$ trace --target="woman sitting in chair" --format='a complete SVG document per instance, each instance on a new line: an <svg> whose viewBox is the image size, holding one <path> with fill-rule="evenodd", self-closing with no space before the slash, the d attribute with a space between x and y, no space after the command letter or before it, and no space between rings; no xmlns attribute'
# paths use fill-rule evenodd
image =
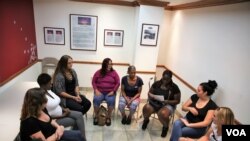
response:
<svg viewBox="0 0 250 141"><path fill-rule="evenodd" d="M110 119L113 109L115 108L115 104L116 92L120 85L120 80L119 76L112 66L112 60L109 58L105 58L102 63L102 65L101 69L97 70L94 75L92 80L92 84L94 92L94 96L93 100L94 106L94 119L93 124L96 125L98 124L98 120L96 116L99 110L99 107L102 101L106 100L108 107L108 114L106 120L106 125L109 126L111 125L111 117Z"/></svg>
<svg viewBox="0 0 250 141"><path fill-rule="evenodd" d="M149 118L151 114L156 113L158 116L159 120L163 125L161 136L162 137L166 137L168 130L169 120L169 116L174 113L174 111L176 107L176 105L180 103L180 99L181 95L180 91L178 87L172 80L172 72L169 70L165 70L162 75L162 79L160 80L155 82L152 86L149 91L148 96L149 103L146 104L143 108L143 112L144 120L142 125L142 129L144 130L146 129L149 122Z"/></svg>
<svg viewBox="0 0 250 141"><path fill-rule="evenodd" d="M121 96L119 100L119 111L121 112L122 118L122 124L129 124L131 123L131 119L137 108L140 102L140 96L142 88L143 83L142 79L138 76L136 74L136 70L135 66L129 66L127 71L128 75L124 76L122 79L121 84L122 82L121 89ZM126 116L125 109L126 105L128 107L130 112L128 116Z"/></svg>

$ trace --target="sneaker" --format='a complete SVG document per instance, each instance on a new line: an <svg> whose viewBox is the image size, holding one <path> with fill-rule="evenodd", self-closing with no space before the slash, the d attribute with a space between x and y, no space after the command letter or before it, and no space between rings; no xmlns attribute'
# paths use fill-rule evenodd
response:
<svg viewBox="0 0 250 141"><path fill-rule="evenodd" d="M149 120L145 120L145 118L142 125L142 130L145 130L146 129L149 122Z"/></svg>
<svg viewBox="0 0 250 141"><path fill-rule="evenodd" d="M121 122L123 125L126 124L127 120L127 117L125 116L123 116Z"/></svg>
<svg viewBox="0 0 250 141"><path fill-rule="evenodd" d="M96 117L94 117L93 124L93 125L97 125L98 123L98 121Z"/></svg>
<svg viewBox="0 0 250 141"><path fill-rule="evenodd" d="M161 137L166 137L168 131L168 127L163 127L162 130Z"/></svg>
<svg viewBox="0 0 250 141"><path fill-rule="evenodd" d="M128 116L126 124L129 125L131 124L131 117Z"/></svg>

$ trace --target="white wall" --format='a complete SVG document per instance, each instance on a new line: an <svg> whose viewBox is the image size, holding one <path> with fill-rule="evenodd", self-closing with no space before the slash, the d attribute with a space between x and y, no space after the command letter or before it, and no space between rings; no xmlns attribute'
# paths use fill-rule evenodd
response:
<svg viewBox="0 0 250 141"><path fill-rule="evenodd" d="M173 14L172 21L166 26L172 30L170 40L166 45L165 60L166 61L165 65L175 72L185 80L195 87L201 83L210 79L216 80L219 86L212 98L216 101L219 106L227 106L233 109L237 119L243 123L250 123L248 103L250 99L249 93L250 89L249 85L250 77L250 62L249 64L250 56L250 50L249 46L250 42L250 2L223 6L174 11ZM181 96L188 97L193 93L185 93ZM170 14L166 14L167 18ZM165 61L157 61L161 63Z"/></svg>
<svg viewBox="0 0 250 141"><path fill-rule="evenodd" d="M7 83L0 87L0 95L5 94L9 94L5 92L11 87L18 83L28 81L36 81L37 77L41 72L41 63L36 63L16 77Z"/></svg>
<svg viewBox="0 0 250 141"><path fill-rule="evenodd" d="M36 33L38 52L38 58L41 59L49 56L53 56L59 59L62 55L67 54L73 57L74 60L81 61L89 61L100 62L106 57L110 57L114 62L125 63L132 63L133 55L135 44L135 40L134 36L136 32L135 27L135 7L122 6L106 5L72 1L66 0L60 0L60 2L57 0L34 0L33 3L34 7L35 23ZM88 51L70 50L70 14L93 15L98 16L97 39L97 51ZM65 28L65 45L52 45L44 44L44 34L43 27L52 27ZM123 47L109 47L103 45L104 37L104 29L124 30L124 38Z"/></svg>
<svg viewBox="0 0 250 141"><path fill-rule="evenodd" d="M163 8L147 6L135 7L108 5L63 0L57 1L59 0L33 0L37 43L38 51L38 58L42 59L45 57L55 57L59 60L62 55L67 54L73 57L73 60L80 61L102 62L105 57L110 57L113 61L113 63L127 63L136 65L138 71L155 71L155 67L157 62L157 56L159 47L140 47L141 23L161 24L162 19L164 15L164 10ZM88 51L70 50L70 24L69 16L70 14L93 15L98 16L97 50L98 51ZM91 87L91 80L95 71L101 67L101 65L74 64L73 68L76 70L78 75L80 86L85 87ZM52 27L65 28L65 45L52 45L44 44L44 34L43 27ZM123 47L108 47L103 45L104 33L104 29L124 30L124 38ZM127 74L127 66L118 66L114 66L120 76L121 77ZM146 85L150 78L154 74L140 74ZM154 13L154 20L145 16L145 13L149 12L149 10ZM147 98L148 87L144 87L142 94L142 98ZM138 56L143 56L143 59L138 58ZM144 62L149 62L146 66ZM136 27L140 26L140 28Z"/></svg>

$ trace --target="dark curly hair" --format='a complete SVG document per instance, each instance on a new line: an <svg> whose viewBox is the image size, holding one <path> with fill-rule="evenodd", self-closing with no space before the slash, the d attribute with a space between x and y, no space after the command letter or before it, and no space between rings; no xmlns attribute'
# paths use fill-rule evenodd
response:
<svg viewBox="0 0 250 141"><path fill-rule="evenodd" d="M206 94L209 96L211 96L212 95L217 87L217 82L214 80L209 80L208 82L204 82L199 85L202 86L203 91L208 93Z"/></svg>

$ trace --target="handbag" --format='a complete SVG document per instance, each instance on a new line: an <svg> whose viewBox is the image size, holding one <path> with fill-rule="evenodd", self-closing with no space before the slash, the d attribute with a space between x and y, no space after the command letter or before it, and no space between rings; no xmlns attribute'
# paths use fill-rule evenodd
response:
<svg viewBox="0 0 250 141"><path fill-rule="evenodd" d="M98 111L97 115L98 125L100 126L104 126L106 123L106 119L108 114L108 110L102 105L101 105Z"/></svg>

